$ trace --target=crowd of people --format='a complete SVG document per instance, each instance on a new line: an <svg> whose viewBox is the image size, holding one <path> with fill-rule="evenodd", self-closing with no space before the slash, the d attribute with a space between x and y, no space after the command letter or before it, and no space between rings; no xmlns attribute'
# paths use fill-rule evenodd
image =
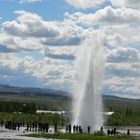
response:
<svg viewBox="0 0 140 140"><path fill-rule="evenodd" d="M83 133L83 130L81 126L79 125L75 125L71 126L71 124L67 125L66 126L66 133L73 133L71 132L76 133ZM89 134L91 130L91 127L89 126L87 126L87 133ZM103 131L103 127L101 125L101 131Z"/></svg>
<svg viewBox="0 0 140 140"><path fill-rule="evenodd" d="M35 123L27 123L27 129L25 130L30 131L39 131L48 132L49 128L49 124L47 123L37 123L33 122Z"/></svg>
<svg viewBox="0 0 140 140"><path fill-rule="evenodd" d="M29 131L39 131L48 132L49 128L49 124L47 123L38 123L35 122L31 123L27 123L26 125L26 129L24 130ZM26 123L19 121L11 121L7 120L9 121L1 121L0 123L1 127L3 127L10 130L18 130L19 131L21 126L23 126L24 128L25 124Z"/></svg>
<svg viewBox="0 0 140 140"><path fill-rule="evenodd" d="M73 133L83 133L82 127L79 125L73 125ZM72 128L71 124L70 124L66 126L66 132L71 133L72 133Z"/></svg>
<svg viewBox="0 0 140 140"><path fill-rule="evenodd" d="M0 123L1 127L5 127L6 129L19 130L22 125L23 125L22 122L18 121L1 121Z"/></svg>
<svg viewBox="0 0 140 140"><path fill-rule="evenodd" d="M31 123L27 123L26 126L25 126L24 122L18 121L1 121L0 123L1 127L5 127L7 129L13 130L17 130L19 131L21 126L24 126L27 128L24 130L28 131L32 131L47 132L49 131L49 123L39 123L35 122ZM79 134L83 133L83 130L81 126L79 125L73 125L73 127L70 123L69 125L66 125L66 131L64 132L69 133L79 133ZM112 130L108 129L106 133L108 136L111 135L115 135L119 133L116 128L110 129ZM88 134L91 133L91 127L89 126L87 126L87 131L86 131ZM54 124L54 132L57 133L57 126L58 128L57 124ZM128 129L126 134L129 135L130 135L130 130ZM104 132L103 128L101 125L100 131L103 132Z"/></svg>
<svg viewBox="0 0 140 140"><path fill-rule="evenodd" d="M81 126L79 125L75 125L71 126L71 124L70 124L66 126L66 133L83 133L83 130ZM109 137L110 134L111 136L114 135L114 136L120 133L117 131L117 128L113 128L113 129L110 130L109 128L106 132L106 133ZM91 133L91 127L89 126L87 126L87 131L86 131L88 134ZM103 126L101 126L100 131L104 133L105 133L103 129ZM127 133L125 134L130 135L130 131L131 130L127 129Z"/></svg>

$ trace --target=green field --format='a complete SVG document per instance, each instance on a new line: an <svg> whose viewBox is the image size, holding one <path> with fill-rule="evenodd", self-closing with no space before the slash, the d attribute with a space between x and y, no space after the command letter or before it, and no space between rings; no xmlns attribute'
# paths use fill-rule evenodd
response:
<svg viewBox="0 0 140 140"><path fill-rule="evenodd" d="M29 103L34 103L38 105L38 109L51 110L68 110L70 106L71 102L69 98L58 97L40 96L28 96L12 95L8 95L0 94L0 101L13 102Z"/></svg>
<svg viewBox="0 0 140 140"><path fill-rule="evenodd" d="M136 140L136 138L127 136L96 136L93 134L29 134L31 135L27 135L31 137L43 138L58 139L63 139L78 140Z"/></svg>

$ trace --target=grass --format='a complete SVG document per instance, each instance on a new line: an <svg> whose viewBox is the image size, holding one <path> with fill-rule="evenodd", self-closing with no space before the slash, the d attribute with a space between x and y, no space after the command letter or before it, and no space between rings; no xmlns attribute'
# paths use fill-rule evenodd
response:
<svg viewBox="0 0 140 140"><path fill-rule="evenodd" d="M26 135L30 137L43 138L58 139L62 139L77 140L137 140L133 137L125 136L96 136L93 134L28 134L30 135Z"/></svg>
<svg viewBox="0 0 140 140"><path fill-rule="evenodd" d="M46 107L45 109L50 110L67 110L69 107L71 103L70 100L61 98L62 97L56 97L58 98L51 96L53 97L45 96L32 96L22 95L24 96L20 95L22 96L18 95L4 95L0 94L0 100L3 101L15 102L28 103L34 103L41 106L42 107ZM44 110L44 108L40 108L42 109Z"/></svg>

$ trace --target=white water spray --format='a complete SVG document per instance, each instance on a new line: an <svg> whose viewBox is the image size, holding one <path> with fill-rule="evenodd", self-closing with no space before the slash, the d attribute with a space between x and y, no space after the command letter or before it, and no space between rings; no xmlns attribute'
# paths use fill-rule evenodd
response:
<svg viewBox="0 0 140 140"><path fill-rule="evenodd" d="M96 132L94 131L100 130L101 126L103 126L103 120L102 111L103 113L102 106L102 101L100 93L102 82L104 65L105 59L103 50L102 45L97 37L93 36L93 37L86 40L83 46L80 46L79 51L79 55L78 53L76 61L77 71L77 79L74 87L73 98L73 120L72 124L75 125L79 125L83 128L83 132L87 132L87 127L90 126L91 130L91 132Z"/></svg>

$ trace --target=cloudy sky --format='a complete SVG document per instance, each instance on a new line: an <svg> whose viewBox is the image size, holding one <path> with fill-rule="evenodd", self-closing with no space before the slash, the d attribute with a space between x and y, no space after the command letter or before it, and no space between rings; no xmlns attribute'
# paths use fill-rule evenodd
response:
<svg viewBox="0 0 140 140"><path fill-rule="evenodd" d="M108 94L132 98L140 98L140 23L140 0L0 0L0 84L24 87L30 87L51 88L69 91L71 86L76 76L74 67L76 56L77 48L82 46L83 40L90 37L96 32L98 32L104 36L103 45L107 59L105 66L105 75L103 83L103 94Z"/></svg>

